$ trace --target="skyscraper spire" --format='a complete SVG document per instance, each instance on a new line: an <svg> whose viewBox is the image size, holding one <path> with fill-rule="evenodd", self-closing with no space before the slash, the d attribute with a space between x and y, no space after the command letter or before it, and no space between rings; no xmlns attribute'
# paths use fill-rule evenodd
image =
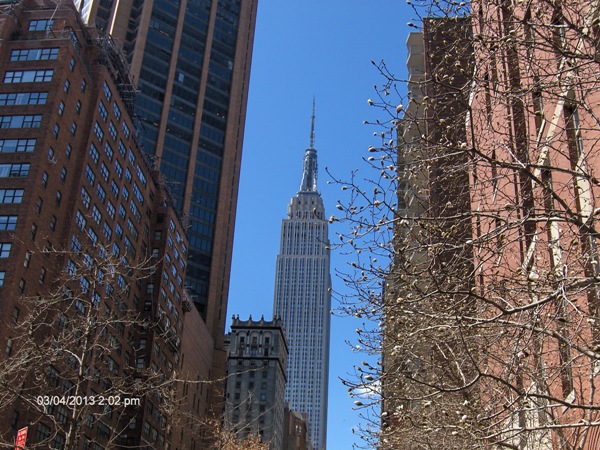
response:
<svg viewBox="0 0 600 450"><path fill-rule="evenodd" d="M313 97L313 110L311 118L311 123L310 146L305 153L303 165L303 174L300 188L300 192L317 192L317 179L318 175L317 156L317 152L314 146L314 139L315 109L315 101Z"/></svg>
<svg viewBox="0 0 600 450"><path fill-rule="evenodd" d="M315 124L315 99L313 95L313 106L311 120L311 129L310 140L310 144L309 148L314 148L315 132L314 128Z"/></svg>

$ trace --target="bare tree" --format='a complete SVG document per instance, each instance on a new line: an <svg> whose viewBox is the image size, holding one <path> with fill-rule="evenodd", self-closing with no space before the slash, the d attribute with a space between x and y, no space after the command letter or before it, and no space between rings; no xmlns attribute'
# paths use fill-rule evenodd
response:
<svg viewBox="0 0 600 450"><path fill-rule="evenodd" d="M354 287L355 297L344 299L345 312L367 319L359 334L359 346L383 354L380 364L362 368L355 379L346 380L352 390L381 382L382 429L374 438L382 448L407 449L451 448L566 449L597 448L600 443L599 399L595 381L599 372L597 215L598 181L598 100L600 96L598 45L598 5L594 2L532 0L527 2L483 1L471 3L441 2L416 4L413 25L423 31L410 36L409 80L397 80L382 63L378 66L386 81L371 104L381 109L383 117L375 124L382 143L371 148L366 161L375 175L367 180L336 180L351 196L338 204L343 215L331 220L344 220L353 225L349 233L341 237L352 255L351 269L343 278ZM407 102L396 95L406 81L410 91Z"/></svg>
<svg viewBox="0 0 600 450"><path fill-rule="evenodd" d="M4 414L16 421L22 413L30 427L30 448L46 447L71 449L83 447L93 448L94 442L84 442L83 428L91 430L97 444L107 449L126 442L127 433L141 416L147 401L152 398L165 416L170 417L176 404L174 374L167 375L139 364L136 368L135 359L145 356L146 348L138 348L134 355L123 349L122 340L138 342L137 334L151 329L155 339L168 340L170 335L159 320L142 316L126 303L132 283L148 278L156 269L149 261L131 266L124 258L117 258L104 248L98 247L98 256L69 251L43 250L63 271L48 292L22 298L10 324L9 348L0 368L0 404ZM14 447L14 434L10 431L4 434L3 447Z"/></svg>
<svg viewBox="0 0 600 450"><path fill-rule="evenodd" d="M167 372L151 361L161 359L164 349L175 348L174 333L163 315L153 313L150 307L134 308L130 302L132 287L152 280L164 262L155 258L131 264L125 258L117 257L107 248L95 245L93 254L79 251L39 250L54 262L55 272L47 277L59 274L46 292L31 296L22 296L9 323L7 352L0 367L0 415L6 418L0 448L14 448L16 429L12 422L25 423L29 428L27 448L79 449L144 448L164 449L166 444L183 431L206 449L259 450L268 448L268 444L261 444L259 436L249 435L247 439L239 439L223 427L221 418L204 416L197 409L198 400L189 394L197 384L222 386L222 380L210 381L181 372L176 364ZM162 438L147 419L149 415L160 419Z"/></svg>
<svg viewBox="0 0 600 450"><path fill-rule="evenodd" d="M262 443L260 434L249 432L245 438L241 438L233 431L223 424L223 422L218 420L207 420L204 425L207 429L206 435L210 442L210 449L219 450L269 450L270 446L269 443Z"/></svg>

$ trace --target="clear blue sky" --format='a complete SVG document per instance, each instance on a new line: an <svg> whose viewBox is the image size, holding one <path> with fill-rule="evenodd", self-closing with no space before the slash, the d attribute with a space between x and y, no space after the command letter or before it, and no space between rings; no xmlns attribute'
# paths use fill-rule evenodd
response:
<svg viewBox="0 0 600 450"><path fill-rule="evenodd" d="M405 2L398 0L307 0L300 1L259 0L259 4L245 136L228 315L239 314L241 318L272 318L275 263L278 251L281 221L285 216L290 198L296 194L300 184L304 151L309 145L312 98L316 98L316 146L319 160L319 185L328 215L334 214L336 200L342 196L339 188L326 184L325 166L342 178L360 165L369 145L378 145L372 129L362 121L376 118L377 112L368 106L367 99L374 97L374 85L383 81L370 60L385 60L398 77L405 77L406 39L410 30L405 24L413 17ZM328 450L346 450L361 442L351 430L360 420L346 389L340 382L364 358L346 346L345 340L355 338L355 329L361 325L356 319L332 317L332 329L329 395ZM344 268L348 257L332 254L332 279L335 290L344 290L342 282L333 275L335 267ZM330 228L330 240L337 239L336 228Z"/></svg>

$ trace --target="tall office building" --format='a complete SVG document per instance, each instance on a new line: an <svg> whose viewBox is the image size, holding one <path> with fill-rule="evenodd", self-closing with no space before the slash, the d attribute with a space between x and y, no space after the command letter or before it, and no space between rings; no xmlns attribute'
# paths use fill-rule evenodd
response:
<svg viewBox="0 0 600 450"><path fill-rule="evenodd" d="M143 149L155 158L155 163L165 176L174 198L176 207L188 215L189 221L188 235L190 246L186 278L195 304L202 314L215 343L215 348L221 349L224 332L243 136L257 4L257 0L187 0L146 2L139 0L114 1L76 0L76 5L85 21L110 35L125 51L137 89L135 111L143 125Z"/></svg>
<svg viewBox="0 0 600 450"><path fill-rule="evenodd" d="M324 449L326 442L328 379L330 325L331 287L328 224L324 217L325 212L322 198L317 190L317 152L314 146L314 112L313 108L310 146L305 153L300 191L291 200L288 210L288 216L282 223L280 250L277 258L274 303L274 317L281 317L288 337L289 347L288 380L286 396L293 410L307 414L309 421L309 436L315 450Z"/></svg>

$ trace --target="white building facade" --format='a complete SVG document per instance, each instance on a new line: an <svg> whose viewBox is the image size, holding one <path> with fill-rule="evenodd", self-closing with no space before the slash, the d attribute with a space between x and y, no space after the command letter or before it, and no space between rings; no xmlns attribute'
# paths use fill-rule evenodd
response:
<svg viewBox="0 0 600 450"><path fill-rule="evenodd" d="M282 220L280 251L277 258L274 303L274 317L281 317L289 342L288 381L286 389L286 399L291 404L291 409L308 415L309 438L314 450L326 449L327 411L330 333L331 287L328 227L322 198L317 190L317 153L314 147L314 112L311 134L311 144L305 154L302 182L299 192L291 200L288 210L288 217Z"/></svg>

